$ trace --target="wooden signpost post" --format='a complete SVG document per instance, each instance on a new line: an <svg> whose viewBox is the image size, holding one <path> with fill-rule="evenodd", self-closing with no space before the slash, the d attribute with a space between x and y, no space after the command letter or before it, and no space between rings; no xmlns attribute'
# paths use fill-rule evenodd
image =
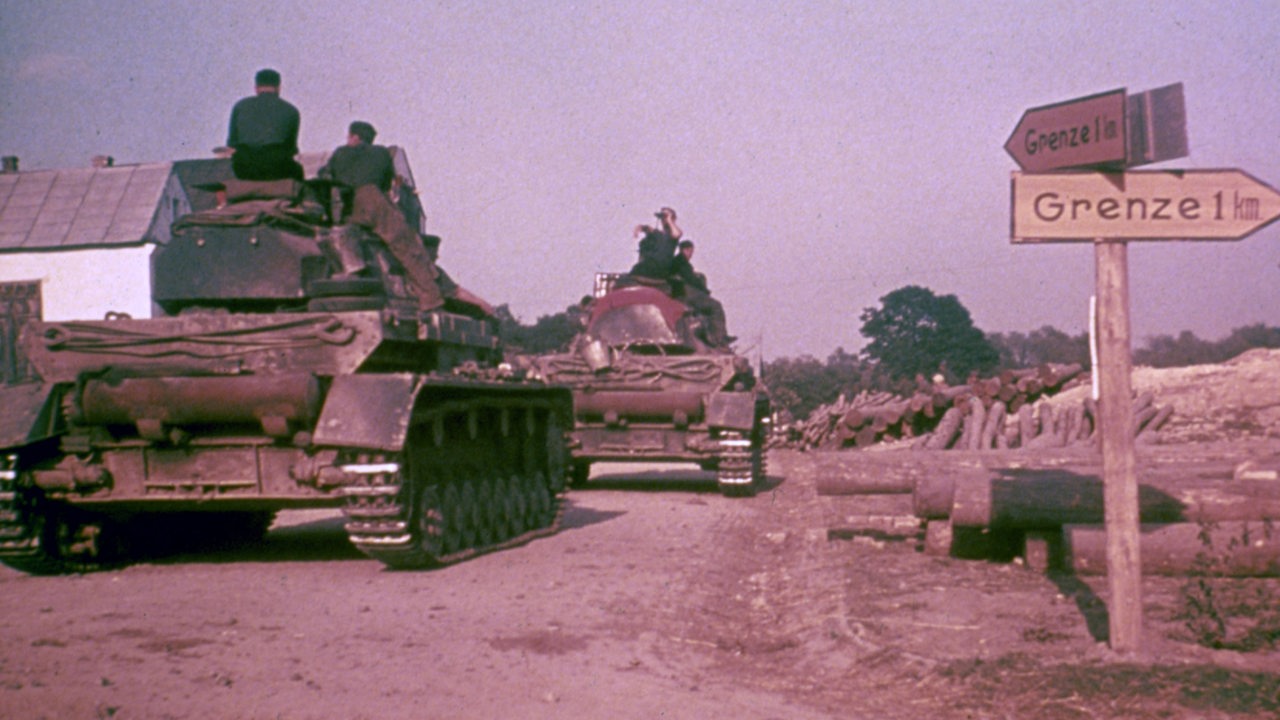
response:
<svg viewBox="0 0 1280 720"><path fill-rule="evenodd" d="M1239 240L1280 218L1280 193L1239 170L1126 172L1122 168L1186 155L1185 117L1180 84L1150 91L1128 103L1122 90L1029 110L1023 117L1005 147L1024 170L1040 172L1087 166L1110 171L1013 173L1011 240L1015 243L1082 241L1094 243L1098 310L1097 321L1100 430L1102 447L1108 580L1111 600L1109 611L1110 646L1119 653L1141 650L1142 616L1138 494L1134 458L1127 246L1129 240ZM1126 112L1141 108L1143 121L1132 124L1142 137L1135 148Z"/></svg>

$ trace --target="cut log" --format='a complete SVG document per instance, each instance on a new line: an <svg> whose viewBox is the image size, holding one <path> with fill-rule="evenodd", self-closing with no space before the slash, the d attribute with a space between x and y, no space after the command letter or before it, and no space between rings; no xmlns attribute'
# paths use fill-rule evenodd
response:
<svg viewBox="0 0 1280 720"><path fill-rule="evenodd" d="M1196 523L1148 524L1141 525L1139 539L1143 575L1204 575L1215 577L1280 577L1280 525L1259 522L1237 521L1205 525ZM1079 574L1103 574L1107 572L1105 526L1091 525L1068 525L1063 528L1063 553L1065 567Z"/></svg>
<svg viewBox="0 0 1280 720"><path fill-rule="evenodd" d="M1034 412L1034 406L1027 404L1021 407L1018 411L1018 421L1020 432L1020 438L1019 447L1028 447L1031 442L1037 436L1037 430Z"/></svg>
<svg viewBox="0 0 1280 720"><path fill-rule="evenodd" d="M922 476L918 481L913 491L913 512L919 518L925 520L932 520L948 518L952 510L955 482L955 475L949 474L930 474Z"/></svg>
<svg viewBox="0 0 1280 720"><path fill-rule="evenodd" d="M1150 421L1141 426L1136 439L1139 441L1148 441L1155 437L1160 429L1166 424L1172 415L1174 410L1173 406L1165 406L1157 408Z"/></svg>
<svg viewBox="0 0 1280 720"><path fill-rule="evenodd" d="M996 401L991 407L981 433L979 444L980 449L990 449L994 447L997 434L1002 434L1005 420L1006 408L1004 402Z"/></svg>
<svg viewBox="0 0 1280 720"><path fill-rule="evenodd" d="M828 453L811 453L808 459L815 475L817 494L830 496L881 494L904 494L914 492L916 485L926 472L923 466L907 461L907 456L897 453L832 452Z"/></svg>
<svg viewBox="0 0 1280 720"><path fill-rule="evenodd" d="M958 434L965 414L961 409L952 407L945 412L937 427L930 437L926 447L928 449L944 450L950 447Z"/></svg>
<svg viewBox="0 0 1280 720"><path fill-rule="evenodd" d="M1145 425L1151 422L1157 415L1157 408L1149 405L1135 412L1133 419L1133 433L1136 437Z"/></svg>
<svg viewBox="0 0 1280 720"><path fill-rule="evenodd" d="M1054 530L1028 530L1024 535L1023 557L1027 568L1039 572L1044 572L1061 566L1061 533Z"/></svg>
<svg viewBox="0 0 1280 720"><path fill-rule="evenodd" d="M1061 436L1058 432L1054 417L1055 413L1052 406L1045 401L1038 405L1039 426L1040 430L1038 435L1028 444L1024 444L1024 447L1039 448L1047 448L1060 447L1059 443Z"/></svg>
<svg viewBox="0 0 1280 720"><path fill-rule="evenodd" d="M1135 397L1133 404L1133 413L1136 416L1142 411L1151 406L1154 400L1154 395L1150 392L1145 392Z"/></svg>
<svg viewBox="0 0 1280 720"><path fill-rule="evenodd" d="M1080 422L1073 442L1079 442L1089 440L1093 433L1095 428L1094 413L1090 406L1092 400L1087 398L1081 407L1081 415Z"/></svg>
<svg viewBox="0 0 1280 720"><path fill-rule="evenodd" d="M877 430L872 426L865 426L856 433L855 440L855 445L859 448L865 448L874 444L877 436Z"/></svg>
<svg viewBox="0 0 1280 720"><path fill-rule="evenodd" d="M968 475L956 476L951 517L955 527L1001 527L1023 529L1044 529L1070 524L1103 523L1103 482L1098 475L1086 475L1060 470L1005 470L1002 477ZM1141 522L1156 523L1280 520L1280 484L1261 482L1232 482L1220 479L1197 479L1176 467L1139 472L1139 509Z"/></svg>
<svg viewBox="0 0 1280 720"><path fill-rule="evenodd" d="M989 477L990 471L982 467L968 467L947 473L925 472L920 473L913 493L913 511L917 517L926 520L946 518L951 515L957 477L971 477L981 480Z"/></svg>
<svg viewBox="0 0 1280 720"><path fill-rule="evenodd" d="M979 450L986 414L984 406L980 398L975 397L970 400L968 414L965 420L964 438L966 447L970 450Z"/></svg>
<svg viewBox="0 0 1280 720"><path fill-rule="evenodd" d="M942 557L950 556L953 536L951 523L946 520L934 520L927 523L925 534L924 552L928 555Z"/></svg>

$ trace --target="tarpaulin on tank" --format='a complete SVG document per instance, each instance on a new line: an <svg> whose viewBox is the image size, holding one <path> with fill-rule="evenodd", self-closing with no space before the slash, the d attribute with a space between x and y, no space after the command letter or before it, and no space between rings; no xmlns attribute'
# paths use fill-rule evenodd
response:
<svg viewBox="0 0 1280 720"><path fill-rule="evenodd" d="M291 228L301 232L310 233L326 219L321 204L309 201L296 202L279 199L256 199L227 205L217 209L187 214L173 224L174 233L184 228L208 226L248 226L265 224Z"/></svg>

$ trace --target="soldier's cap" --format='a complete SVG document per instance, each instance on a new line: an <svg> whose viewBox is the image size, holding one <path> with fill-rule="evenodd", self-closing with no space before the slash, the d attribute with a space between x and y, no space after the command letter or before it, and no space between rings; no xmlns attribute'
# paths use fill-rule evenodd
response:
<svg viewBox="0 0 1280 720"><path fill-rule="evenodd" d="M693 241L689 240L681 240L678 245L678 249L682 249L690 247L694 247Z"/></svg>
<svg viewBox="0 0 1280 720"><path fill-rule="evenodd" d="M273 69L260 69L255 76L255 86L262 87L279 87L281 80L280 73Z"/></svg>
<svg viewBox="0 0 1280 720"><path fill-rule="evenodd" d="M428 248L435 248L439 246L441 242L440 236L431 234L420 234L421 240L424 246Z"/></svg>
<svg viewBox="0 0 1280 720"><path fill-rule="evenodd" d="M354 134L366 143L372 143L376 135L376 130L370 123L363 121L353 121L349 127L349 134Z"/></svg>

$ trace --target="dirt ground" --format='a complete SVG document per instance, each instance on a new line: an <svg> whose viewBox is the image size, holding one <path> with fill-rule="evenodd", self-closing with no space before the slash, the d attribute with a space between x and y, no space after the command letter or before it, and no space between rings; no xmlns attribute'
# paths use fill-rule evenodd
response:
<svg viewBox="0 0 1280 720"><path fill-rule="evenodd" d="M769 487L752 499L722 498L708 473L678 467L599 465L586 489L572 492L561 533L433 572L393 573L350 549L334 511L284 512L264 543L246 548L194 553L83 576L38 578L0 569L0 717L13 718L926 718L1268 718L1280 716L1280 633L1230 650L1198 645L1186 619L1190 578L1143 578L1143 651L1119 657L1106 646L1106 578L1036 573L1018 562L927 556L908 496L818 497L812 457L783 450L772 455ZM1280 407L1280 391L1264 403L1250 390L1248 410L1201 422L1179 447L1226 459L1280 454L1277 426L1266 414ZM1218 599L1234 598L1230 623L1260 624L1280 605L1280 579L1214 580ZM959 456L937 451L926 460L947 473Z"/></svg>

